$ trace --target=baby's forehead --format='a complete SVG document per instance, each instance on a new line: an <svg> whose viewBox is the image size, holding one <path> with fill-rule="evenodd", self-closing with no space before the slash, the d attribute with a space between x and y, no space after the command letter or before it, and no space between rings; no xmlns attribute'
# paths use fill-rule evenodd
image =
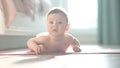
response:
<svg viewBox="0 0 120 68"><path fill-rule="evenodd" d="M51 13L53 14L49 14L48 17L50 16L54 16L63 17L67 18L66 17L63 13Z"/></svg>
<svg viewBox="0 0 120 68"><path fill-rule="evenodd" d="M55 19L53 18L58 19L56 18L61 19L67 20L66 21L66 23L68 19L67 18L63 13L51 13L53 14L50 14L46 17L49 19L51 18Z"/></svg>

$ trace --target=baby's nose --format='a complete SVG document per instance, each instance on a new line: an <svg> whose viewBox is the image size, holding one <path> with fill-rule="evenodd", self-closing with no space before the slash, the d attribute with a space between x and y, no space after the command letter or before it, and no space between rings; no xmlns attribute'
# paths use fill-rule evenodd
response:
<svg viewBox="0 0 120 68"><path fill-rule="evenodd" d="M57 26L57 22L53 22L53 26Z"/></svg>

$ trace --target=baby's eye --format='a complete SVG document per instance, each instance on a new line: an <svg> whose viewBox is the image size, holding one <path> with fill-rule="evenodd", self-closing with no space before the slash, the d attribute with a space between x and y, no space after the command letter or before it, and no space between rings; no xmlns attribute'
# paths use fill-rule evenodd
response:
<svg viewBox="0 0 120 68"><path fill-rule="evenodd" d="M48 22L51 24L53 24L53 21Z"/></svg>
<svg viewBox="0 0 120 68"><path fill-rule="evenodd" d="M62 22L58 22L58 24L62 24Z"/></svg>

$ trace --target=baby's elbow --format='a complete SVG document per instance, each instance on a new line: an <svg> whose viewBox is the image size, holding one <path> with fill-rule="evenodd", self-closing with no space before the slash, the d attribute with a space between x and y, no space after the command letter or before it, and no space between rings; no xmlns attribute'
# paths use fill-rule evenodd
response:
<svg viewBox="0 0 120 68"><path fill-rule="evenodd" d="M29 48L30 44L30 40L27 41L27 45Z"/></svg>
<svg viewBox="0 0 120 68"><path fill-rule="evenodd" d="M27 42L27 45L28 47L32 44L33 40L31 39L30 38Z"/></svg>

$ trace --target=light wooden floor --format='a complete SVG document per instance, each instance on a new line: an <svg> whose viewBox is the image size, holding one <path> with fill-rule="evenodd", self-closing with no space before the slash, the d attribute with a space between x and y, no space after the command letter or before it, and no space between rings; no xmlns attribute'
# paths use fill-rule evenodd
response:
<svg viewBox="0 0 120 68"><path fill-rule="evenodd" d="M5 55L0 56L0 68L120 68L120 54L82 54L72 53L70 54L55 54L49 55L51 54L47 55L7 55L3 56Z"/></svg>
<svg viewBox="0 0 120 68"><path fill-rule="evenodd" d="M120 68L120 55L118 54L70 54L68 55L57 55L59 56L51 55L41 55L37 56L33 55L21 56L0 56L0 68Z"/></svg>

